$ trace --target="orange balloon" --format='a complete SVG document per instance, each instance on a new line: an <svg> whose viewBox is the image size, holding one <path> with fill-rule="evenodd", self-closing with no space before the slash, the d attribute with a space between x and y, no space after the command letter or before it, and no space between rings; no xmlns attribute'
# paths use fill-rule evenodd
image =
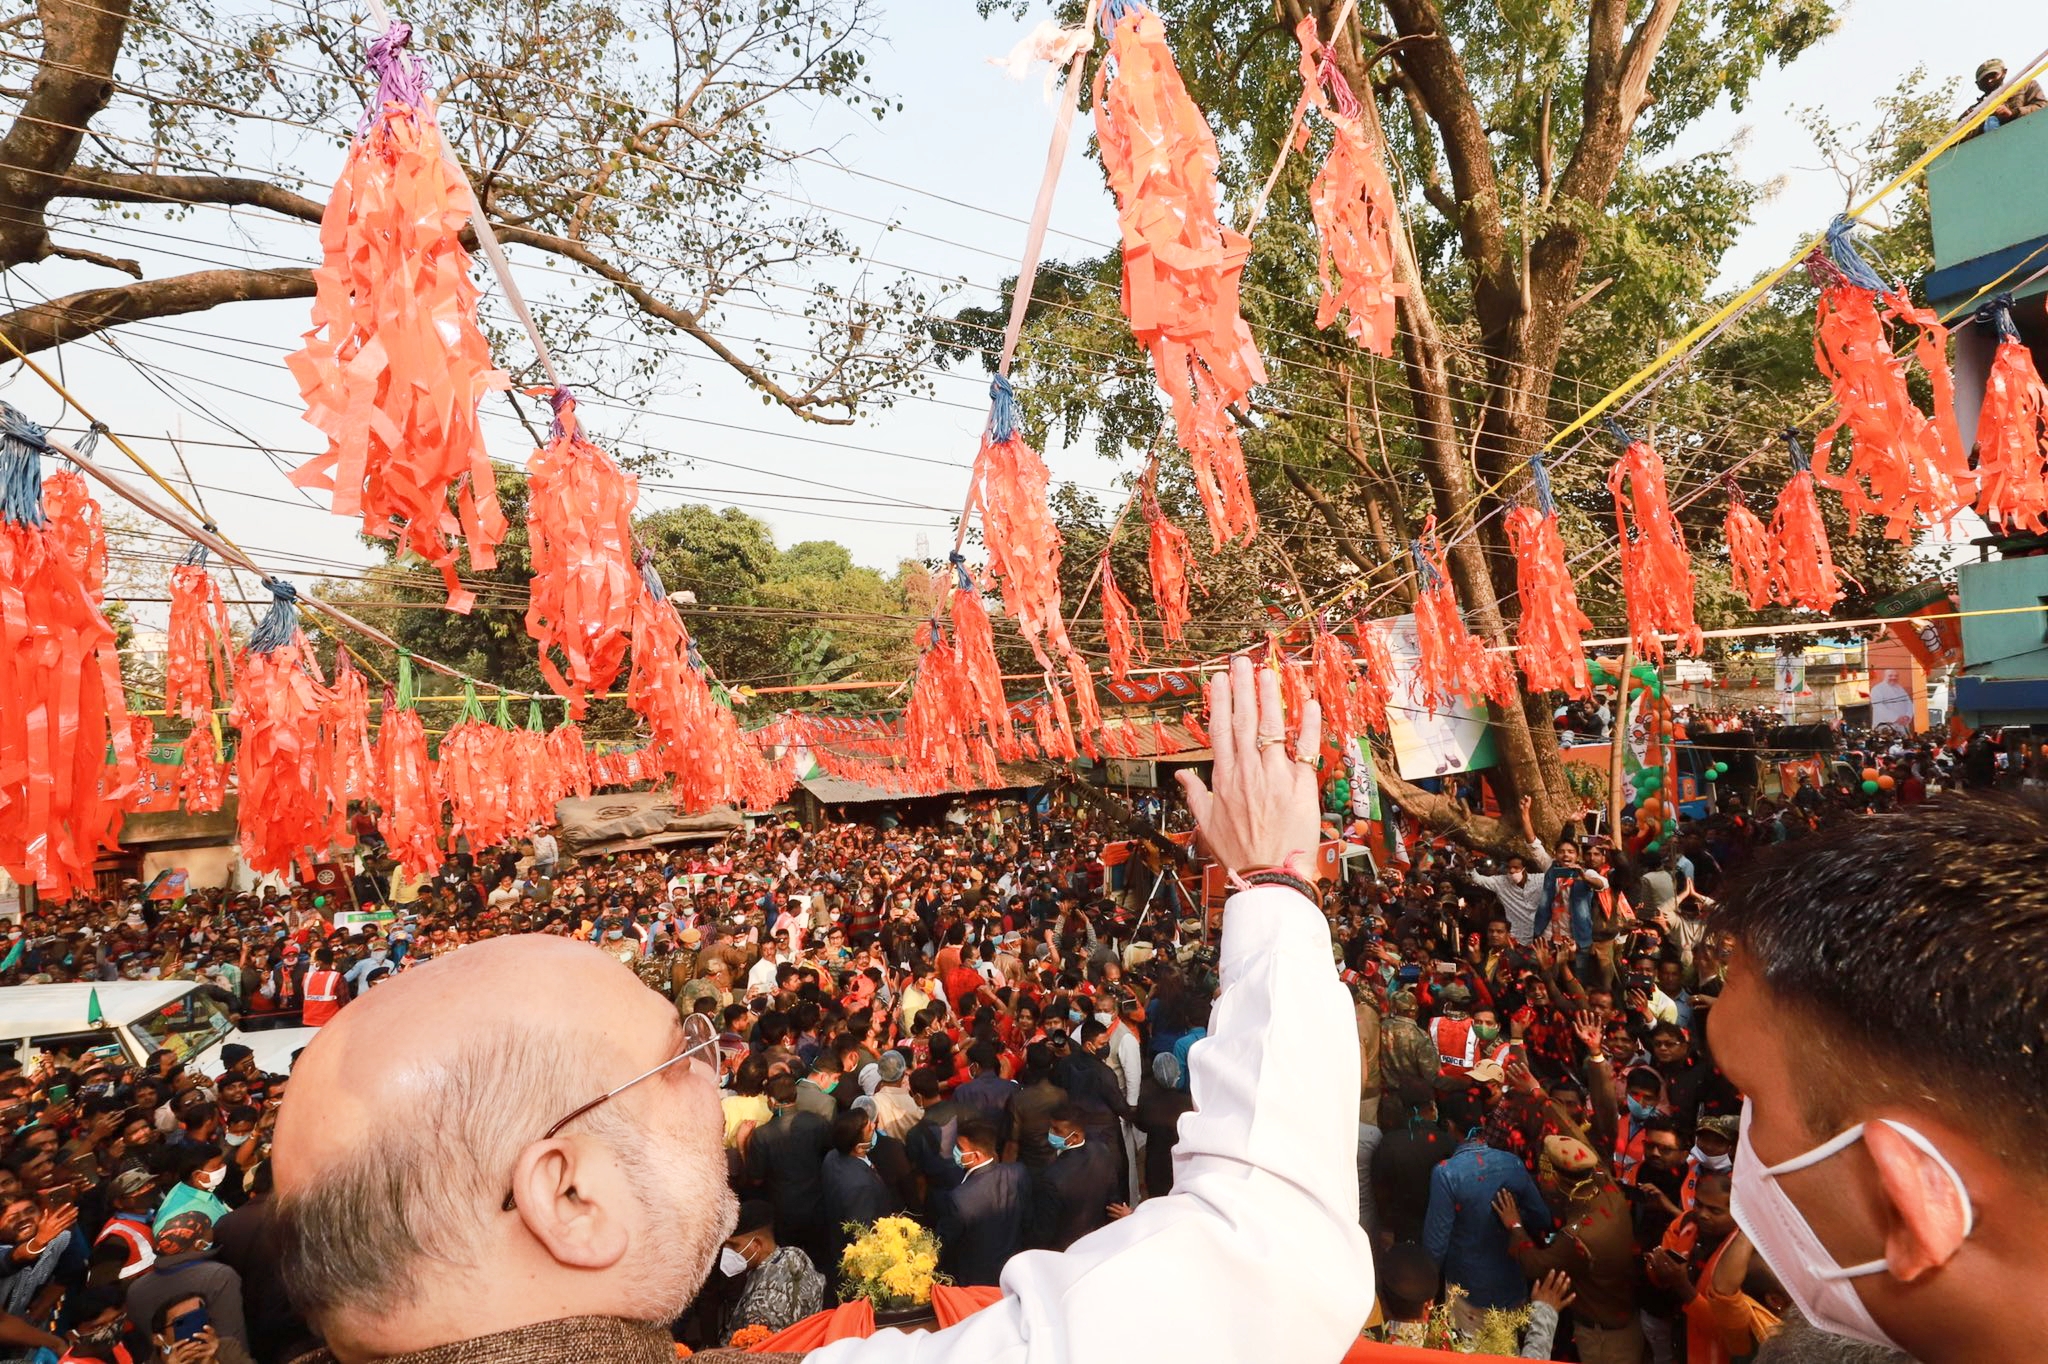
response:
<svg viewBox="0 0 2048 1364"><path fill-rule="evenodd" d="M1657 796L1652 795L1645 798L1640 804L1639 809L1644 816L1655 816L1661 808L1661 801Z"/></svg>
<svg viewBox="0 0 2048 1364"><path fill-rule="evenodd" d="M1880 775L1877 768L1872 767L1863 769L1862 779L1866 781L1876 781Z"/></svg>
<svg viewBox="0 0 2048 1364"><path fill-rule="evenodd" d="M1885 790L1893 790L1896 784L1895 780L1890 774L1884 774L1879 776L1875 779L1880 789Z"/></svg>

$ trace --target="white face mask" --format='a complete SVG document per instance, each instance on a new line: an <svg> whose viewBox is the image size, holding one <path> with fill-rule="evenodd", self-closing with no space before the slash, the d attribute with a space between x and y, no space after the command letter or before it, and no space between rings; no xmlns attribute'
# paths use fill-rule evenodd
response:
<svg viewBox="0 0 2048 1364"><path fill-rule="evenodd" d="M226 1133L223 1138L226 1145L231 1148L238 1148L250 1140L250 1134L244 1134Z"/></svg>
<svg viewBox="0 0 2048 1364"><path fill-rule="evenodd" d="M1823 1330L1895 1351L1901 1348L1877 1325L1851 1280L1887 1272L1887 1261L1879 1259L1848 1267L1839 1266L1778 1182L1778 1177L1815 1166L1863 1139L1865 1124L1857 1124L1807 1153L1774 1166L1764 1167L1750 1143L1752 1120L1749 1100L1745 1100L1732 1180L1732 1214L1810 1323ZM1963 1181L1948 1160L1921 1133L1900 1122L1878 1119L1931 1159L1952 1184L1964 1207L1963 1235L1966 1239L1974 1229L1974 1210Z"/></svg>
<svg viewBox="0 0 2048 1364"><path fill-rule="evenodd" d="M1709 1172L1719 1173L1728 1171L1732 1167L1733 1159L1730 1155L1707 1156L1697 1144L1691 1150L1691 1156L1701 1170Z"/></svg>
<svg viewBox="0 0 2048 1364"><path fill-rule="evenodd" d="M198 1187L208 1192L212 1192L218 1189L224 1181L226 1172L224 1168L206 1172L201 1174L198 1180Z"/></svg>
<svg viewBox="0 0 2048 1364"><path fill-rule="evenodd" d="M745 1255L728 1245L721 1249L719 1267L722 1273L728 1277L737 1277L747 1272L750 1266Z"/></svg>

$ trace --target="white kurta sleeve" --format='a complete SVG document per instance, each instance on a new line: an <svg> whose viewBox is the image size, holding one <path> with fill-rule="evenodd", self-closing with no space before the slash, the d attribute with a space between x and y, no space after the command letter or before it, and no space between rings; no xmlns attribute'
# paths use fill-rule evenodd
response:
<svg viewBox="0 0 2048 1364"><path fill-rule="evenodd" d="M1363 1327L1375 1299L1369 1242L1358 1224L1356 1038L1350 999L1336 977L1326 920L1307 900L1285 887L1258 887L1229 900L1220 954L1222 988L1208 1035L1190 1051L1194 1111L1181 1120L1173 1190L1060 1252L1028 1252L1012 1258L1002 1275L1003 1299L950 1330L921 1336L886 1330L869 1340L838 1342L808 1355L809 1364L1130 1364L1134 1360L1227 1364L1280 1360L1335 1364Z"/></svg>

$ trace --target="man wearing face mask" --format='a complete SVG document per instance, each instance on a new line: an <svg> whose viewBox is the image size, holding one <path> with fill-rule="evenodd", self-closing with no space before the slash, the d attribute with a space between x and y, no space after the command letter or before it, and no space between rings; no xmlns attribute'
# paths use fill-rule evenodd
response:
<svg viewBox="0 0 2048 1364"><path fill-rule="evenodd" d="M762 1326L777 1332L822 1309L825 1281L806 1254L796 1247L778 1244L773 1228L774 1212L768 1203L751 1200L741 1205L736 1229L723 1245L718 1262L720 1272L730 1278L744 1278L726 1328L726 1338L747 1326Z"/></svg>
<svg viewBox="0 0 2048 1364"><path fill-rule="evenodd" d="M2048 1277L2048 1242L2038 1232L2048 1208L2048 1162L2039 1139L2039 1115L2048 1108L2048 973L2048 808L2033 801L1945 798L1905 818L1859 819L1800 841L1796 857L1772 856L1722 901L1716 921L1736 942L1713 1022L1716 1056L1747 1098L1733 1172L1733 1214L1811 1324L1846 1337L1903 1351L1926 1364L2038 1358L2048 1331L2048 1297L2015 1290Z"/></svg>
<svg viewBox="0 0 2048 1364"><path fill-rule="evenodd" d="M994 1123L978 1115L963 1118L957 1132L954 1159L965 1174L959 1185L941 1195L936 1228L940 1244L940 1269L960 1285L998 1285L1003 1266L1023 1247L1031 1205L1031 1177L1022 1165L998 1159L1001 1144Z"/></svg>
<svg viewBox="0 0 2048 1364"><path fill-rule="evenodd" d="M1532 801L1523 796L1519 808L1522 833L1529 846L1529 854L1512 853L1505 859L1505 872L1488 875L1460 875L1471 884L1491 892L1499 902L1515 943L1526 946L1535 940L1537 915L1544 902L1545 881L1542 874L1550 869L1551 860L1541 841L1536 837L1531 819ZM1537 875L1531 876L1532 867Z"/></svg>
<svg viewBox="0 0 2048 1364"><path fill-rule="evenodd" d="M1083 1111L1069 1104L1054 1114L1048 1138L1056 1157L1033 1181L1033 1206L1030 1233L1032 1246L1060 1251L1110 1221L1109 1206L1116 1199L1120 1165L1119 1155L1085 1129Z"/></svg>
<svg viewBox="0 0 2048 1364"><path fill-rule="evenodd" d="M225 1216L229 1209L218 1193L226 1177L224 1150L219 1146L208 1143L190 1145L180 1148L173 1168L177 1181L166 1194L158 1209L155 1226L159 1234L168 1221L182 1213L197 1212L210 1224Z"/></svg>

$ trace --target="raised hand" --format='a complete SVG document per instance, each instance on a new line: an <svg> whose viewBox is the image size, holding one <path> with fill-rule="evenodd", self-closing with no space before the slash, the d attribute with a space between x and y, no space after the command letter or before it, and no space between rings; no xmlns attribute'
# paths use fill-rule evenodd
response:
<svg viewBox="0 0 2048 1364"><path fill-rule="evenodd" d="M1202 840L1212 856L1231 872L1262 867L1282 867L1306 879L1315 879L1314 856L1319 837L1315 769L1311 761L1289 757L1279 677L1270 669L1255 669L1249 657L1234 657L1229 672L1215 676L1210 687L1209 729L1214 741L1213 789L1189 768L1178 773ZM1320 752L1321 720L1319 704L1309 700L1302 718L1298 747L1303 754Z"/></svg>

